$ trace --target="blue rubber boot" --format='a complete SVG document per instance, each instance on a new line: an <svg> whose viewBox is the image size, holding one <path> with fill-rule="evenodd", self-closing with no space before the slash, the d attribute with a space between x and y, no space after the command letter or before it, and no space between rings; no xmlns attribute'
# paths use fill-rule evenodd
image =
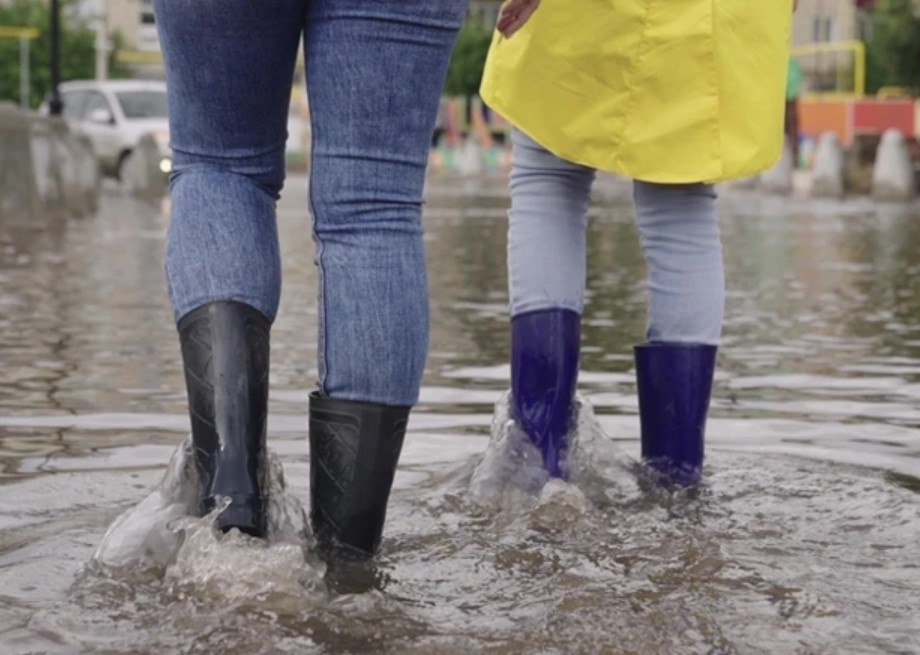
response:
<svg viewBox="0 0 920 655"><path fill-rule="evenodd" d="M700 482L704 455L704 435L714 373L717 346L698 344L650 343L635 346L635 354L641 430L641 450L643 460L668 483L690 487Z"/></svg>
<svg viewBox="0 0 920 655"><path fill-rule="evenodd" d="M524 431L541 452L546 470L554 477L562 478L567 434L570 424L572 404L577 381L580 339L580 315L572 310L553 309L526 313L514 317L511 322L512 330L511 382L512 388L512 409L515 417Z"/></svg>

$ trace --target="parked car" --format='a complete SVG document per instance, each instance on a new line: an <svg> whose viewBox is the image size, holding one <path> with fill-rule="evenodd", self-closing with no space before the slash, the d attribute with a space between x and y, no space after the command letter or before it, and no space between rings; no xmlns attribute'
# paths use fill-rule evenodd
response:
<svg viewBox="0 0 920 655"><path fill-rule="evenodd" d="M59 88L64 105L63 118L90 138L103 173L123 179L122 173L141 137L151 133L159 149L161 170L165 175L171 171L172 165L168 128L166 85L160 81L126 80L96 81L89 80L62 83ZM41 108L47 113L47 100Z"/></svg>

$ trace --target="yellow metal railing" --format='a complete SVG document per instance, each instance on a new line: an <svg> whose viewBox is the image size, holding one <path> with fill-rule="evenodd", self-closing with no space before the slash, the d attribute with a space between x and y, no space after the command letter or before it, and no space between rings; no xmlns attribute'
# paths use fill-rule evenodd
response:
<svg viewBox="0 0 920 655"><path fill-rule="evenodd" d="M853 69L852 73L853 79L852 92L813 93L808 95L813 95L864 98L866 88L866 48L864 42L857 40L823 43L816 43L793 47L791 51L793 57L797 58L827 54L853 53Z"/></svg>
<svg viewBox="0 0 920 655"><path fill-rule="evenodd" d="M875 96L880 99L912 99L913 95L910 90L902 87L890 86L885 86L878 89Z"/></svg>
<svg viewBox="0 0 920 655"><path fill-rule="evenodd" d="M158 51L117 50L115 57L118 62L126 64L162 64L163 60L162 53Z"/></svg>
<svg viewBox="0 0 920 655"><path fill-rule="evenodd" d="M36 38L39 36L39 32L38 28L22 27L0 26L0 38L15 39L22 39L31 40Z"/></svg>

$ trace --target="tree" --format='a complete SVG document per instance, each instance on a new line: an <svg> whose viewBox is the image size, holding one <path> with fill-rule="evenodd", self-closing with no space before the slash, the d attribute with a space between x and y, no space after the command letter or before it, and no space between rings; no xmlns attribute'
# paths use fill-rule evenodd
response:
<svg viewBox="0 0 920 655"><path fill-rule="evenodd" d="M444 91L448 95L470 98L478 94L487 55L493 34L478 20L467 20L458 34L449 65Z"/></svg>
<svg viewBox="0 0 920 655"><path fill-rule="evenodd" d="M50 4L45 0L14 0L8 5L0 7L0 25L16 27L36 27L41 33L30 44L30 105L35 108L50 91ZM95 34L87 25L68 20L67 6L74 0L63 0L62 7L60 45L61 81L90 78L95 75ZM0 39L0 101L9 100L18 103L20 99L20 61L18 40ZM115 61L114 54L110 54L109 69L111 77L125 77L126 69Z"/></svg>
<svg viewBox="0 0 920 655"><path fill-rule="evenodd" d="M870 87L891 86L905 87L915 92L920 92L920 15L913 0L877 0L872 10L872 33L869 43L869 59Z"/></svg>

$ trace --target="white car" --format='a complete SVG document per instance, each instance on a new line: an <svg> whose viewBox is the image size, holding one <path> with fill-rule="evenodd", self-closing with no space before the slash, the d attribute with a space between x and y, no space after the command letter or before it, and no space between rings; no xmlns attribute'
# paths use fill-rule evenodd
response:
<svg viewBox="0 0 920 655"><path fill-rule="evenodd" d="M63 115L65 120L90 138L103 173L121 178L124 168L141 137L151 133L158 146L160 157L159 168L166 175L172 168L168 127L166 85L161 81L129 80L89 81L62 82L59 89L64 106ZM47 114L47 101L42 108Z"/></svg>

